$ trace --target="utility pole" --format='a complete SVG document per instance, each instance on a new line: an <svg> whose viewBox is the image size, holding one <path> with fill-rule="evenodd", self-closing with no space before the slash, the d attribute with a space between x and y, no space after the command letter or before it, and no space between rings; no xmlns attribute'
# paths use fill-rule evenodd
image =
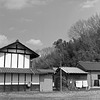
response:
<svg viewBox="0 0 100 100"><path fill-rule="evenodd" d="M62 69L60 67L60 90L62 93Z"/></svg>
<svg viewBox="0 0 100 100"><path fill-rule="evenodd" d="M62 93L62 68L61 70L62 64L62 60L60 63L60 90Z"/></svg>

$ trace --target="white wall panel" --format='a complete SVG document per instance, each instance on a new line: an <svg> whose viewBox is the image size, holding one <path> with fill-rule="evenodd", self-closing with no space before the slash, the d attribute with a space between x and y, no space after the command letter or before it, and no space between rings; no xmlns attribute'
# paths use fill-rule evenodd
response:
<svg viewBox="0 0 100 100"><path fill-rule="evenodd" d="M4 74L1 73L0 76L0 85L3 85L4 83Z"/></svg>
<svg viewBox="0 0 100 100"><path fill-rule="evenodd" d="M32 84L39 84L39 75L32 75Z"/></svg>
<svg viewBox="0 0 100 100"><path fill-rule="evenodd" d="M23 68L29 68L30 64L30 56L29 55L25 55L25 67Z"/></svg>
<svg viewBox="0 0 100 100"><path fill-rule="evenodd" d="M12 54L12 68L17 68L17 54Z"/></svg>
<svg viewBox="0 0 100 100"><path fill-rule="evenodd" d="M18 74L13 74L12 83L13 84L18 84Z"/></svg>
<svg viewBox="0 0 100 100"><path fill-rule="evenodd" d="M25 74L19 74L19 84L24 84L25 82L24 83L25 79Z"/></svg>
<svg viewBox="0 0 100 100"><path fill-rule="evenodd" d="M11 54L10 53L6 53L5 60L5 67L10 68L11 62Z"/></svg>
<svg viewBox="0 0 100 100"><path fill-rule="evenodd" d="M0 53L0 67L4 67L4 53Z"/></svg>
<svg viewBox="0 0 100 100"><path fill-rule="evenodd" d="M18 59L18 68L23 68L23 64L24 56L25 55L19 54Z"/></svg>
<svg viewBox="0 0 100 100"><path fill-rule="evenodd" d="M11 83L11 74L6 74L5 79L5 85L10 85Z"/></svg>
<svg viewBox="0 0 100 100"><path fill-rule="evenodd" d="M8 49L8 52L12 52L16 53L16 49Z"/></svg>

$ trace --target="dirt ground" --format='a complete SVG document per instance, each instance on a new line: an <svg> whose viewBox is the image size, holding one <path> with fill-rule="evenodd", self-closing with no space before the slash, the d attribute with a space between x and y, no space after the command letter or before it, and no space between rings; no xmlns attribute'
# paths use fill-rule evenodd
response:
<svg viewBox="0 0 100 100"><path fill-rule="evenodd" d="M60 92L52 92L48 93L34 92L18 92L4 93L0 93L0 100L100 100L100 90L94 90L90 91L74 91Z"/></svg>

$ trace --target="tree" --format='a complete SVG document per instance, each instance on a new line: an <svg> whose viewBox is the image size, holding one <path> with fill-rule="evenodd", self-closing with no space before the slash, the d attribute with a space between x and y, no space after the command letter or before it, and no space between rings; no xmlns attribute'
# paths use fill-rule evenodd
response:
<svg viewBox="0 0 100 100"><path fill-rule="evenodd" d="M100 43L100 16L96 14L96 15L91 17L87 20L80 20L73 25L70 29L68 33L70 38L73 40L75 46L74 46L77 52L78 57L80 58L80 54L81 54L82 61L83 59L86 60L95 60L99 61L100 59L100 55L99 57L100 53L100 45L99 47ZM83 58L82 56L83 54L84 56Z"/></svg>

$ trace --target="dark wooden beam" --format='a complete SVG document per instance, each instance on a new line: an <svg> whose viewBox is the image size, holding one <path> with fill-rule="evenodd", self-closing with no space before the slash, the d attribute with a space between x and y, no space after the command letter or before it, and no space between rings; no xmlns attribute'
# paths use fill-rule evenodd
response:
<svg viewBox="0 0 100 100"><path fill-rule="evenodd" d="M19 54L17 54L17 67L18 69L19 58Z"/></svg>
<svg viewBox="0 0 100 100"><path fill-rule="evenodd" d="M26 91L26 74L23 75L25 75L24 80L24 84L25 86L24 91Z"/></svg>
<svg viewBox="0 0 100 100"><path fill-rule="evenodd" d="M19 90L19 80L20 74L18 72L18 92Z"/></svg>
<svg viewBox="0 0 100 100"><path fill-rule="evenodd" d="M11 92L13 90L12 87L13 77L13 73L11 73Z"/></svg>
<svg viewBox="0 0 100 100"><path fill-rule="evenodd" d="M4 93L5 91L5 85L6 77L6 73L4 73Z"/></svg>
<svg viewBox="0 0 100 100"><path fill-rule="evenodd" d="M12 68L12 54L11 52L11 57L10 68Z"/></svg>
<svg viewBox="0 0 100 100"><path fill-rule="evenodd" d="M6 53L4 53L4 66L5 68L6 57Z"/></svg>

